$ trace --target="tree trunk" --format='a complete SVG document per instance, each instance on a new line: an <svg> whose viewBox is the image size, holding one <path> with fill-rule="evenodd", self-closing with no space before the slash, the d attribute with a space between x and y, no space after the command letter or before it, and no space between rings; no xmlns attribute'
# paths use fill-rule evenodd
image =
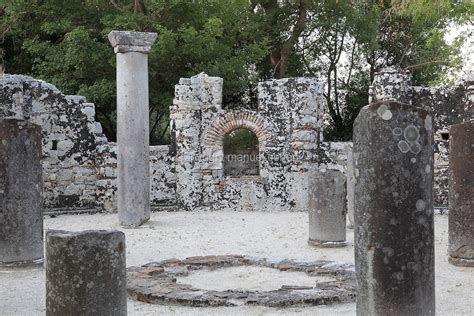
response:
<svg viewBox="0 0 474 316"><path fill-rule="evenodd" d="M290 38L282 44L278 45L280 47L275 47L272 49L271 58L272 66L274 66L274 70L273 74L276 79L285 78L287 75L288 64L297 44L301 34L304 30L306 26L306 22L308 6L307 1L309 0L299 0L298 11L298 17L296 22L293 28Z"/></svg>
<svg viewBox="0 0 474 316"><path fill-rule="evenodd" d="M134 13L140 13L146 15L147 13L145 5L145 0L134 0Z"/></svg>

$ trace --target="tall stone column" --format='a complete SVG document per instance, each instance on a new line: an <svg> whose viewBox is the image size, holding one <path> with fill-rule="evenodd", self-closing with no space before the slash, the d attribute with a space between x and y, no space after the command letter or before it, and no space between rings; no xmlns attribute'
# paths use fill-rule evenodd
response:
<svg viewBox="0 0 474 316"><path fill-rule="evenodd" d="M448 246L449 262L455 265L462 266L469 266L474 267L474 142L473 138L474 132L474 119L460 124L450 126L450 146L449 161L450 167L449 190L449 241Z"/></svg>
<svg viewBox="0 0 474 316"><path fill-rule="evenodd" d="M310 181L309 207L309 238L308 243L311 245L325 247L342 247L347 245L346 240L346 214L347 210L346 193L346 177L341 171L335 170L327 170L323 172L319 171L315 173Z"/></svg>
<svg viewBox="0 0 474 316"><path fill-rule="evenodd" d="M428 111L398 102L384 101L370 104L362 109L354 124L355 210L355 260L358 289L357 300L357 315L435 315L434 250L433 179L433 145L432 116Z"/></svg>
<svg viewBox="0 0 474 316"><path fill-rule="evenodd" d="M61 315L127 315L126 265L125 244L125 236L123 232L115 231L86 231L80 232L58 231L47 231L46 238L46 316Z"/></svg>
<svg viewBox="0 0 474 316"><path fill-rule="evenodd" d="M0 119L0 268L17 267L40 264L43 262L43 220L42 197L42 169L41 160L42 152L41 127L25 121L16 119Z"/></svg>
<svg viewBox="0 0 474 316"><path fill-rule="evenodd" d="M118 171L117 178L118 182L117 205L120 224L124 226L134 227L139 226L150 218L150 182L149 159L149 103L148 80L148 53L157 36L155 33L111 31L108 36L117 56L117 119Z"/></svg>

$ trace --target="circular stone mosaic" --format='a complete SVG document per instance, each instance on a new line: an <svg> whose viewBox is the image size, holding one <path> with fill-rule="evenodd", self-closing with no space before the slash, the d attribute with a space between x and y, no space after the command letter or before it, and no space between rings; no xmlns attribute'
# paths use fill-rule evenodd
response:
<svg viewBox="0 0 474 316"><path fill-rule="evenodd" d="M225 255L221 256L206 256L190 257L183 260L173 259L149 263L139 267L131 267L127 269L127 286L129 295L139 301L156 304L181 305L201 307L208 306L234 306L247 304L277 307L311 305L323 305L336 303L353 302L356 294L354 265L349 264L322 260L310 262L301 262L290 260L280 260L237 255ZM191 285L177 282L177 278L184 277L197 270L213 270L230 267L250 267L248 266L271 268L281 271L302 272L312 277L321 277L330 281L317 282L314 286L302 285L283 285L279 289L266 291L234 289L222 290L207 290L197 288Z"/></svg>

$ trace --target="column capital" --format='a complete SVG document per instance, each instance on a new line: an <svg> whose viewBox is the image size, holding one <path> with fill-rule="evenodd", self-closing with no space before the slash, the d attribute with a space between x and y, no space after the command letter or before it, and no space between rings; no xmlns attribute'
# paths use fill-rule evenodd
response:
<svg viewBox="0 0 474 316"><path fill-rule="evenodd" d="M108 35L109 41L114 49L115 53L141 52L142 53L148 54L151 48L157 37L157 33L147 32L141 32L119 31L111 31Z"/></svg>

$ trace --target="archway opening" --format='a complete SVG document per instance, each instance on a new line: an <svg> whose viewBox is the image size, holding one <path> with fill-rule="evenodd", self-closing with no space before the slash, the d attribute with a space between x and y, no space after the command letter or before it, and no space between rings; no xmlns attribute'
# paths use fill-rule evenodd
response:
<svg viewBox="0 0 474 316"><path fill-rule="evenodd" d="M238 177L243 176L254 176L259 175L259 142L257 136L251 130L244 128L239 128L233 130L226 135L223 142L224 158L224 174L228 176Z"/></svg>

